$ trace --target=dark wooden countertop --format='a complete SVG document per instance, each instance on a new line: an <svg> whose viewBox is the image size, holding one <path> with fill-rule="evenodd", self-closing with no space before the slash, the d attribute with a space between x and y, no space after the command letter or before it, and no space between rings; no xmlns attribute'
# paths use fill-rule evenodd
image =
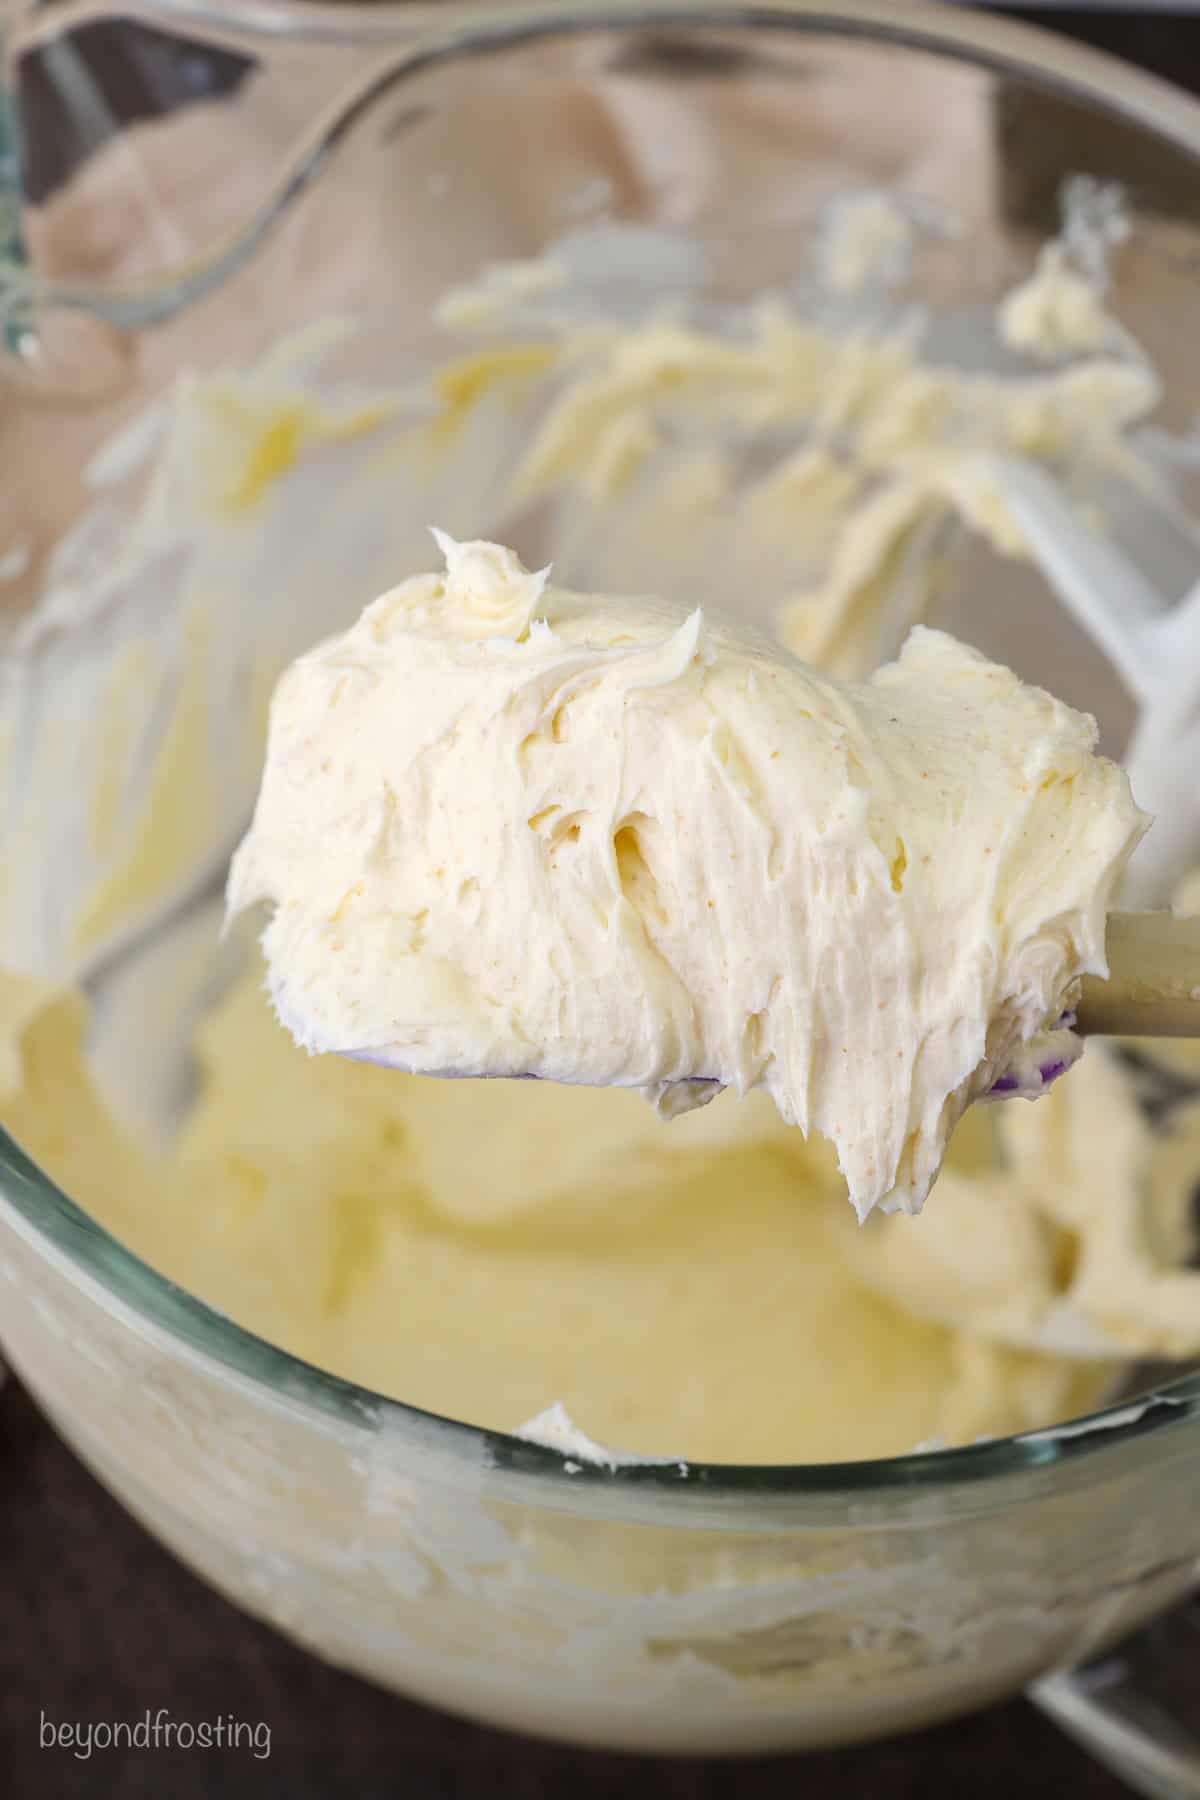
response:
<svg viewBox="0 0 1200 1800"><path fill-rule="evenodd" d="M1012 1800L1068 1795L1074 1800L1116 1800L1126 1791L1023 1702L1014 1702L922 1734L845 1751L744 1761L663 1761L560 1749L463 1723L329 1669L219 1598L157 1546L78 1464L11 1377L0 1391L0 1800L62 1800L103 1794L109 1800L193 1800L285 1795L288 1800L435 1800L553 1800L651 1793L675 1800L803 1800L811 1796L862 1796L866 1800ZM89 1761L40 1744L42 1722L136 1720L161 1708L181 1722L233 1716L270 1729L270 1754L260 1760L249 1750L94 1751ZM1006 8L1076 35L1200 89L1200 17ZM1200 1670L1196 1666L1196 1713L1200 1718Z"/></svg>

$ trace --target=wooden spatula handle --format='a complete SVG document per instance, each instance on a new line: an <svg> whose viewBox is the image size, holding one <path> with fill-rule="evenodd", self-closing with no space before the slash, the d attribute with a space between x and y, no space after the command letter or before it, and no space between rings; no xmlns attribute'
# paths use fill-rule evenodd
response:
<svg viewBox="0 0 1200 1800"><path fill-rule="evenodd" d="M1112 912L1108 920L1106 945L1111 977L1106 981L1085 977L1077 1013L1077 1030L1084 1035L1200 1037L1200 917L1181 918L1165 912Z"/></svg>

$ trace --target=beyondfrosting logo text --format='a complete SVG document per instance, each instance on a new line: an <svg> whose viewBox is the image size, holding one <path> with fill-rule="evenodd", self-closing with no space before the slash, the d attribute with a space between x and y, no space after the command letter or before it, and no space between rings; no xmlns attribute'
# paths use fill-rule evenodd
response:
<svg viewBox="0 0 1200 1800"><path fill-rule="evenodd" d="M173 1718L165 1707L152 1712L148 1709L140 1718L114 1721L58 1721L48 1718L44 1710L40 1712L39 1741L41 1749L68 1749L78 1760L88 1760L94 1752L115 1749L245 1749L260 1761L269 1757L271 1749L271 1728L263 1721L253 1723L227 1715L196 1721Z"/></svg>

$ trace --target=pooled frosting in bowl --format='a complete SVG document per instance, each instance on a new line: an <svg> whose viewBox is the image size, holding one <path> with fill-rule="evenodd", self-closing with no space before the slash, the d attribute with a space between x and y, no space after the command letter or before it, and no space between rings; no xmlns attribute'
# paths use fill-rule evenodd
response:
<svg viewBox="0 0 1200 1800"><path fill-rule="evenodd" d="M1108 898L1144 825L1120 768L1095 755L1095 723L942 633L917 627L897 661L856 684L821 675L740 625L672 603L565 593L500 546L442 539L446 574L415 577L373 602L355 625L294 663L276 689L263 784L252 827L235 858L227 891L231 914L265 899L275 907L263 940L279 1017L306 1048L369 1057L422 1073L518 1076L644 1088L670 1111L699 1104L720 1087L767 1090L784 1120L832 1141L856 1211L920 1209L965 1106L1032 1061L1084 973L1103 974Z"/></svg>

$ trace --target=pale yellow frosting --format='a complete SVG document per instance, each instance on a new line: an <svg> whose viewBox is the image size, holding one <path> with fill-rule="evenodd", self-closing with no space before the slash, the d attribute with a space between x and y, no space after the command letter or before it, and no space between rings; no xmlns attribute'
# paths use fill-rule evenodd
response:
<svg viewBox="0 0 1200 1800"><path fill-rule="evenodd" d="M938 341L902 310L806 320L792 301L758 301L717 322L653 304L607 320L586 300L566 255L503 268L444 308L445 323L488 333L402 392L379 390L391 346L347 326L309 333L258 363L182 377L87 470L94 495L59 550L8 665L2 738L9 862L0 895L3 1120L53 1178L134 1251L239 1321L321 1366L435 1410L509 1430L561 1400L582 1433L642 1454L776 1461L882 1454L1050 1424L1095 1404L1121 1372L1113 1353L1200 1349L1200 1313L1181 1274L1196 1166L1195 1110L1178 1108L1152 1142L1119 1071L1097 1049L1036 1107L971 1107L953 1134L942 1179L922 1220L853 1220L831 1152L784 1125L764 1093L730 1096L667 1124L634 1093L535 1083L430 1081L300 1051L272 1017L256 964L224 990L240 948L201 913L95 985L91 974L223 861L257 779L267 695L279 669L319 632L341 628L397 571L427 567L426 520L496 535L529 518L560 572L617 590L649 579L706 608L730 595L822 667L859 676L896 646L942 591L947 531L960 519L1006 557L1024 550L974 451L1015 450L1080 485L1131 463L1127 434L1157 403L1156 374L1054 257L1000 315L999 334L1050 363L1084 347L1085 359L1015 377L940 365ZM908 227L857 196L826 245L828 285L850 292L899 268ZM68 516L69 490L9 486L20 521ZM98 1006L58 993L84 974Z"/></svg>
<svg viewBox="0 0 1200 1800"><path fill-rule="evenodd" d="M695 1080L770 1094L785 1121L833 1142L856 1211L920 1209L961 1111L1013 1066L1029 1063L1084 972L1103 973L1108 897L1142 825L1122 771L1094 754L1095 724L943 634L917 627L899 660L860 684L827 679L728 620L656 602L562 593L500 546L444 542L446 574L414 578L370 605L356 625L298 660L276 688L259 806L230 872L230 911L272 902L264 943L279 1016L308 1049L366 1055L420 1073L514 1076L643 1088L679 1107L711 1097Z"/></svg>
<svg viewBox="0 0 1200 1800"><path fill-rule="evenodd" d="M121 1132L97 1094L84 1063L85 1010L74 996L47 1007L25 1032L23 1088L4 1105L4 1122L42 1166L99 1221L155 1267L255 1332L324 1368L424 1408L499 1430L515 1430L558 1399L586 1434L623 1451L697 1459L785 1462L899 1454L928 1441L961 1442L1046 1425L1096 1404L1112 1381L1114 1362L1034 1354L926 1320L874 1292L846 1257L835 1223L850 1216L831 1153L783 1125L765 1095L730 1096L667 1124L634 1093L536 1083L439 1081L303 1053L274 1020L254 966L199 1030L200 1090L179 1139L159 1152Z"/></svg>
<svg viewBox="0 0 1200 1800"><path fill-rule="evenodd" d="M1110 1046L1095 1046L1077 1069L1035 1106L1015 1104L983 1109L968 1122L974 1131L986 1127L992 1141L976 1144L978 1161L972 1166L965 1137L919 1221L876 1219L839 1231L839 1243L859 1278L920 1316L1007 1342L1075 1355L1135 1354L1185 1358L1200 1351L1200 1275L1185 1266L1197 1247L1191 1200L1200 1168L1200 1095L1177 1106L1155 1132L1148 1131L1131 1082Z"/></svg>

